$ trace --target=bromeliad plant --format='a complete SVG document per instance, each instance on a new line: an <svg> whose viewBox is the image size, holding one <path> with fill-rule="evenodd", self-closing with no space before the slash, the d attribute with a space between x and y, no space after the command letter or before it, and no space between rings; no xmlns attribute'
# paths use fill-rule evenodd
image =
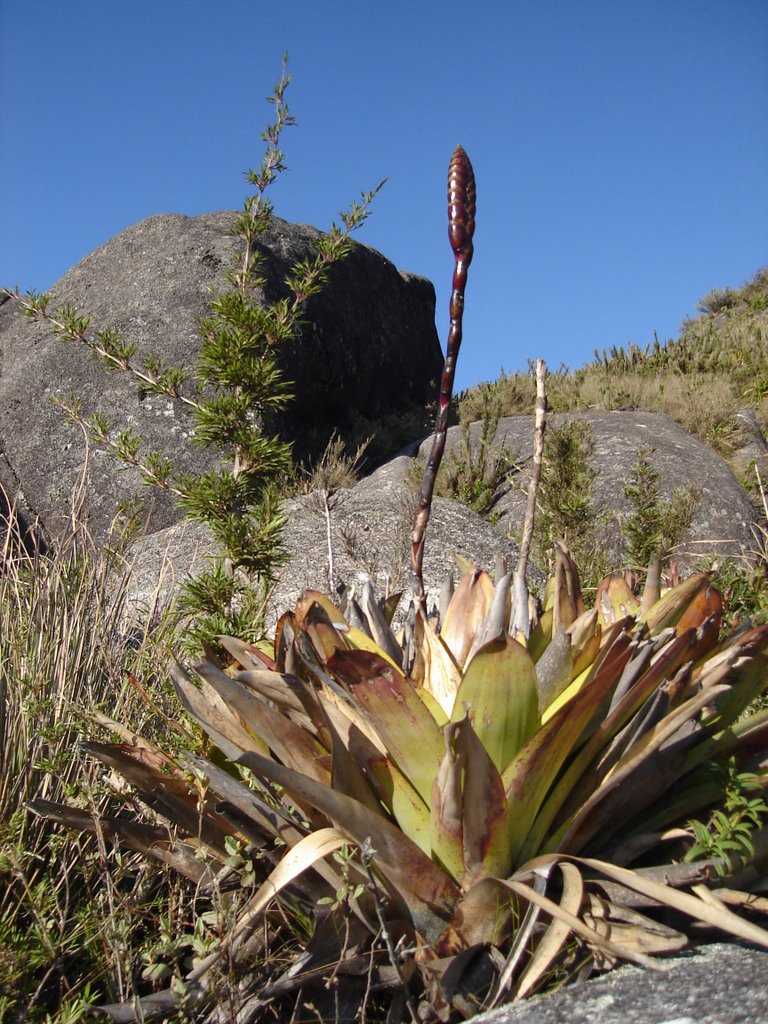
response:
<svg viewBox="0 0 768 1024"><path fill-rule="evenodd" d="M340 610L319 592L308 592L278 622L273 642L263 647L220 636L229 664L210 654L191 671L177 666L172 675L181 702L210 740L204 751L169 754L115 724L121 743L87 743L87 750L125 778L156 817L150 825L120 818L92 823L85 814L38 801L33 810L77 827L94 827L176 867L205 890L242 889L231 850L246 850L249 879L254 861L274 867L238 910L230 932L166 992L142 1003L142 1013L216 1005L210 1020L279 1018L281 1000L306 1001L326 1016L366 1019L379 990L399 1000L389 1019L449 1020L541 989L587 962L601 967L623 958L651 965L650 955L678 949L687 941L679 926L686 917L768 947L768 933L728 908L732 904L764 910L766 902L727 882L713 894L706 886L722 863L684 861L695 837L681 824L718 804L724 792L711 763L736 765L765 786L768 712L745 713L768 679L768 626L740 631L720 641L721 599L703 573L662 594L654 571L639 599L618 573L602 581L593 607L586 610L576 567L563 545L538 618L530 620L524 572L495 579L475 567L464 576L438 622L428 616L420 562L451 392L474 222L474 180L467 156L458 148L449 173L451 239L456 259L449 343L433 452L428 464L414 534L415 597L405 629L397 636L369 590ZM312 940L286 971L266 968L270 931L260 921L307 920L318 919ZM749 870L760 873L764 836L755 833ZM744 859L731 865L731 879L743 887L749 880Z"/></svg>

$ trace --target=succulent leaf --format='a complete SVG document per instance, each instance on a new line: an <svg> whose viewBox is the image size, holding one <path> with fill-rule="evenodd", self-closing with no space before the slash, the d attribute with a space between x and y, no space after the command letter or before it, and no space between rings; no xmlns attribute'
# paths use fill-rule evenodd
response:
<svg viewBox="0 0 768 1024"><path fill-rule="evenodd" d="M440 706L446 720L450 717L461 680L461 672L443 637L434 633L419 608L416 612L414 638L415 658L410 677L419 685L423 700L426 693Z"/></svg>
<svg viewBox="0 0 768 1024"><path fill-rule="evenodd" d="M709 693L699 693L669 715L638 740L610 771L591 797L583 803L565 831L557 838L557 850L578 853L599 830L603 839L613 834L620 825L654 801L665 788L664 781L676 779L685 760L686 752L696 740L701 727L691 722L711 698Z"/></svg>
<svg viewBox="0 0 768 1024"><path fill-rule="evenodd" d="M279 784L296 799L313 805L325 814L357 845L369 844L374 850L373 863L402 899L416 928L429 940L435 940L449 920L459 894L458 890L444 872L417 847L398 827L353 799L263 756L253 753L243 753L237 761L251 769L257 776Z"/></svg>
<svg viewBox="0 0 768 1024"><path fill-rule="evenodd" d="M456 747L464 756L465 769L463 783L463 838L464 874L461 885L465 888L482 877L507 875L511 865L511 838L509 810L501 776L467 718L457 723Z"/></svg>
<svg viewBox="0 0 768 1024"><path fill-rule="evenodd" d="M464 575L450 600L440 634L458 666L464 668L476 636L483 626L490 610L494 589L489 575L483 570L475 568L470 572Z"/></svg>
<svg viewBox="0 0 768 1024"><path fill-rule="evenodd" d="M294 722L288 717L209 663L202 663L196 667L197 673L215 690L226 704L232 714L238 717L251 740L246 749L252 749L255 740L265 744L284 764L306 773L318 781L329 782L330 776L327 761L327 752L311 733ZM207 729L206 718L197 718L201 725Z"/></svg>
<svg viewBox="0 0 768 1024"><path fill-rule="evenodd" d="M461 883L464 873L463 834L464 823L462 791L462 779L465 768L465 752L457 747L456 736L459 730L459 722L453 722L444 727L445 752L432 788L430 834L431 847L434 858L454 880Z"/></svg>
<svg viewBox="0 0 768 1024"><path fill-rule="evenodd" d="M702 591L706 594L711 590L710 573L698 573L689 577L675 587L667 591L661 597L649 610L640 616L638 621L646 626L651 635L656 635L668 627L676 627L687 611L696 601ZM699 625L707 615L702 613L702 618L694 625ZM704 607L699 612L704 613Z"/></svg>
<svg viewBox="0 0 768 1024"><path fill-rule="evenodd" d="M513 927L514 919L520 916L518 900L498 878L490 876L475 882L461 898L456 907L451 924L439 938L436 948L442 956L452 955L460 950L482 945L500 946L509 936Z"/></svg>
<svg viewBox="0 0 768 1024"><path fill-rule="evenodd" d="M627 617L636 615L640 609L640 604L636 598L623 573L612 573L603 579L597 589L595 605L601 626L608 626Z"/></svg>
<svg viewBox="0 0 768 1024"><path fill-rule="evenodd" d="M380 737L393 761L411 783L428 807L431 800L432 786L443 758L443 740L439 727L424 703L419 697L412 682L382 657L365 651L338 651L331 660L328 667L346 685Z"/></svg>
<svg viewBox="0 0 768 1024"><path fill-rule="evenodd" d="M574 663L570 636L563 627L557 627L553 632L550 641L536 663L535 669L537 684L539 713L543 713L562 693L574 678Z"/></svg>
<svg viewBox="0 0 768 1024"><path fill-rule="evenodd" d="M452 721L460 721L466 714L483 746L499 772L503 772L509 763L539 726L536 668L524 647L508 635L504 639L492 641L479 649L467 665L453 706Z"/></svg>
<svg viewBox="0 0 768 1024"><path fill-rule="evenodd" d="M522 850L529 831L549 789L563 765L583 736L584 730L594 718L604 701L609 698L617 682L615 666L622 663L630 642L627 638L624 643L617 642L613 657L605 659L588 686L584 686L567 705L549 719L528 741L505 769L503 780L509 803L510 820L514 831L512 856L515 861Z"/></svg>

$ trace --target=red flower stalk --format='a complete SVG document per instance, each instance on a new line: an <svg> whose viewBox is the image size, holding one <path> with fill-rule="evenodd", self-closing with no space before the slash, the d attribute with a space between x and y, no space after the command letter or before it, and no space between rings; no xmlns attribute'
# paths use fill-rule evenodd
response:
<svg viewBox="0 0 768 1024"><path fill-rule="evenodd" d="M412 541L412 567L414 578L414 597L426 613L426 599L423 582L423 560L425 536L431 508L436 477L444 453L449 411L452 396L456 364L462 338L462 322L467 274L473 255L473 238L475 223L476 195L474 173L468 157L461 146L457 146L450 161L448 176L448 192L449 238L455 259L450 304L450 324L432 447L423 477L419 505L415 520Z"/></svg>

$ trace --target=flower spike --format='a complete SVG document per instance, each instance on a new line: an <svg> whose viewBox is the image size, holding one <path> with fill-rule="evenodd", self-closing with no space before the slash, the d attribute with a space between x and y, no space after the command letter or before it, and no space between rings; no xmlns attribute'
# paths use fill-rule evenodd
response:
<svg viewBox="0 0 768 1024"><path fill-rule="evenodd" d="M476 193L474 173L470 160L461 146L457 146L449 163L448 182L449 239L454 255L454 267L450 305L450 324L432 447L423 478L418 510L414 525L412 544L412 565L415 602L426 612L426 598L423 582L423 566L424 544L437 473L444 453L450 404L452 396L456 364L462 338L462 322L467 274L473 255L473 237L475 225Z"/></svg>

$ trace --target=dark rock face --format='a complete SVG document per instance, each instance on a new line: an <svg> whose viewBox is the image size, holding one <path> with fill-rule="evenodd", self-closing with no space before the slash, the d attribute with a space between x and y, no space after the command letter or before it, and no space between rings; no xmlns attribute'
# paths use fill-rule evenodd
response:
<svg viewBox="0 0 768 1024"><path fill-rule="evenodd" d="M692 483L698 492L698 500L691 523L676 554L677 561L686 569L691 570L703 559L739 555L755 550L756 515L746 493L724 460L705 445L662 414L638 411L614 411L550 415L548 431L567 418L585 419L590 425L595 448L591 464L599 472L592 486L595 514L605 518L600 530L601 541L614 564L620 567L624 553L620 522L631 510L623 489L633 469L639 447L654 448L650 462L660 473L660 497L668 500L675 489ZM496 527L516 536L522 528L533 447L533 416L517 416L500 419L495 442L509 450L520 470L512 485L501 489L495 506ZM453 427L448 430L447 456L461 444L461 428ZM420 457L426 460L430 443L429 439L420 446ZM469 436L477 444L480 424L475 424Z"/></svg>
<svg viewBox="0 0 768 1024"><path fill-rule="evenodd" d="M356 417L374 419L385 412L411 413L433 399L443 360L434 324L434 289L426 279L402 273L377 252L357 244L348 259L332 268L328 289L308 302L302 336L284 346L284 370L296 396L279 430L302 451L322 449L333 430L341 430ZM130 426L145 439L147 448L171 456L178 471L197 472L211 467L215 456L190 444L191 419L181 403L153 395L141 395L123 373L108 371L80 345L56 340L45 325L24 321L14 301L0 305L0 482L12 496L21 491L24 510L52 535L64 527L86 448L81 434L49 399L81 396L85 413L101 410L117 425ZM193 217L174 215L152 217L125 230L79 263L52 290L51 310L68 303L90 317L93 330L114 327L140 352L155 351L171 365L194 366L198 349L197 319L206 313L211 291L225 287L224 275L240 242L228 234L235 214L225 212ZM160 492L148 495L136 472L119 471L111 455L92 450L88 461L90 525L97 539L102 539L119 503L139 495L150 497L152 531L178 521L179 514L170 498ZM311 257L318 230L276 220L264 241L264 296L267 302L286 292L284 278L295 261Z"/></svg>

